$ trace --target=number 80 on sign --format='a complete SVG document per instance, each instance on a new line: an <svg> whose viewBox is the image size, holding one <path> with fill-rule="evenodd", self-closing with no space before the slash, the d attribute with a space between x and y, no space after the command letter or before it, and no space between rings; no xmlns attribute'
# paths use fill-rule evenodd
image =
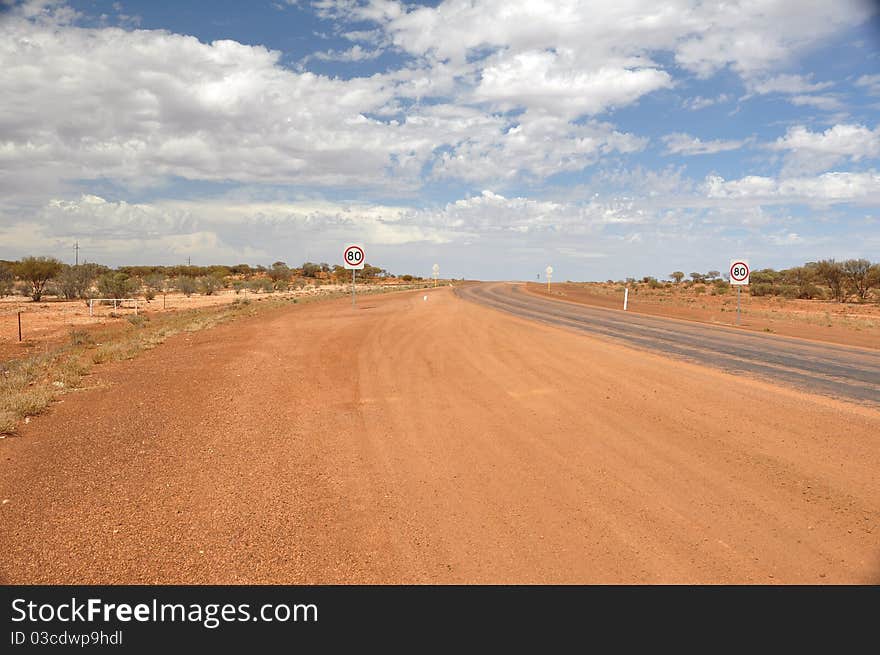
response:
<svg viewBox="0 0 880 655"><path fill-rule="evenodd" d="M730 267L729 272L731 285L749 285L750 269L748 261L743 259L735 259L730 261Z"/></svg>
<svg viewBox="0 0 880 655"><path fill-rule="evenodd" d="M350 244L346 246L343 255L344 267L347 269L364 269L365 257L363 247L357 244Z"/></svg>

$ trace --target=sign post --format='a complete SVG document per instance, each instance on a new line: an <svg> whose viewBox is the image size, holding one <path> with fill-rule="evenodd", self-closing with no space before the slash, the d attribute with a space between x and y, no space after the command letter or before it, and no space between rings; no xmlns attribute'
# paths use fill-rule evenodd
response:
<svg viewBox="0 0 880 655"><path fill-rule="evenodd" d="M550 282L552 277L553 271L553 270L552 266L548 265L545 270L546 278L547 278L548 290L548 294L550 294Z"/></svg>
<svg viewBox="0 0 880 655"><path fill-rule="evenodd" d="M741 306L741 287L749 285L750 269L748 260L739 258L741 259L732 259L730 262L729 274L730 278L730 284L737 287L737 312L736 325L740 326Z"/></svg>
<svg viewBox="0 0 880 655"><path fill-rule="evenodd" d="M434 281L434 287L436 287L440 269L439 264L435 263L432 268Z"/></svg>
<svg viewBox="0 0 880 655"><path fill-rule="evenodd" d="M355 286L356 270L364 268L365 260L365 255L363 247L358 244L350 244L345 247L343 254L344 268L352 270L352 306L355 306Z"/></svg>

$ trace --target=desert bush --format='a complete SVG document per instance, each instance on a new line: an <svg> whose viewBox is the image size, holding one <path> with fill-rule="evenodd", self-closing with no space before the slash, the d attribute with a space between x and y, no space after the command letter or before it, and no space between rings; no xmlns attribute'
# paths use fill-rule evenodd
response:
<svg viewBox="0 0 880 655"><path fill-rule="evenodd" d="M31 298L36 302L40 302L46 283L60 273L63 265L58 259L43 257L26 257L16 264L14 270L15 274L29 285Z"/></svg>
<svg viewBox="0 0 880 655"><path fill-rule="evenodd" d="M126 320L131 324L136 327L144 327L149 321L149 317L142 315L129 315Z"/></svg>
<svg viewBox="0 0 880 655"><path fill-rule="evenodd" d="M112 298L117 299L133 297L139 288L138 280L122 272L109 272L98 277L97 286L99 296L105 298Z"/></svg>
<svg viewBox="0 0 880 655"><path fill-rule="evenodd" d="M248 285L251 291L256 293L265 292L270 292L274 290L274 284L269 278L256 278L249 281Z"/></svg>
<svg viewBox="0 0 880 655"><path fill-rule="evenodd" d="M0 297L4 297L13 293L14 285L14 273L13 268L11 265L4 262L0 262Z"/></svg>
<svg viewBox="0 0 880 655"><path fill-rule="evenodd" d="M841 267L846 285L848 291L856 296L858 300L862 301L866 300L871 289L877 282L874 278L871 262L865 259L851 259L842 263Z"/></svg>
<svg viewBox="0 0 880 655"><path fill-rule="evenodd" d="M13 413L6 410L0 410L0 434L7 435L11 435L15 433L17 422L17 420Z"/></svg>
<svg viewBox="0 0 880 655"><path fill-rule="evenodd" d="M73 357L66 359L57 366L54 376L63 388L75 388L79 386L82 378L89 370L88 364L79 358Z"/></svg>
<svg viewBox="0 0 880 655"><path fill-rule="evenodd" d="M317 273L321 271L321 265L310 262L306 262L301 266L302 276L307 277L314 278Z"/></svg>
<svg viewBox="0 0 880 655"><path fill-rule="evenodd" d="M772 284L764 282L760 283L753 283L749 285L749 293L753 296L760 297L774 295L774 288Z"/></svg>
<svg viewBox="0 0 880 655"><path fill-rule="evenodd" d="M73 266L64 265L56 280L57 285L62 295L68 300L88 298L90 289L101 272L102 267L95 264L85 263Z"/></svg>
<svg viewBox="0 0 880 655"><path fill-rule="evenodd" d="M189 297L195 292L197 287L195 279L186 275L182 275L177 278L176 283L177 289L187 297Z"/></svg>
<svg viewBox="0 0 880 655"><path fill-rule="evenodd" d="M222 281L215 276L209 275L210 276L205 276L199 279L199 288L203 294L209 296L214 294L218 289L222 288Z"/></svg>
<svg viewBox="0 0 880 655"><path fill-rule="evenodd" d="M4 411L9 412L18 418L37 415L44 411L52 399L52 393L49 389L35 386L12 395L4 400Z"/></svg>
<svg viewBox="0 0 880 655"><path fill-rule="evenodd" d="M795 299L800 297L799 290L796 285L788 284L783 284L778 287L776 295L780 295L787 299Z"/></svg>
<svg viewBox="0 0 880 655"><path fill-rule="evenodd" d="M781 289L781 295L787 298L791 297L791 291L787 287L792 286L797 290L794 297L804 299L810 299L814 298L818 295L819 291L815 284L816 276L814 268L809 266L803 266L792 268L782 272L783 278L787 284Z"/></svg>
<svg viewBox="0 0 880 655"><path fill-rule="evenodd" d="M273 263L268 272L270 278L279 288L279 283L288 281L291 275L291 270L284 261L278 261Z"/></svg>
<svg viewBox="0 0 880 655"><path fill-rule="evenodd" d="M705 285L701 284L694 284L693 289L694 293L698 294L702 294L706 293L706 289Z"/></svg>
<svg viewBox="0 0 880 655"><path fill-rule="evenodd" d="M70 332L70 338L72 346L77 346L88 345L94 343L94 340L90 333L86 330L72 329Z"/></svg>
<svg viewBox="0 0 880 655"><path fill-rule="evenodd" d="M831 297L838 302L844 302L846 298L846 292L845 283L846 277L842 265L833 259L819 261L812 266L815 274L824 284L828 286L831 293Z"/></svg>

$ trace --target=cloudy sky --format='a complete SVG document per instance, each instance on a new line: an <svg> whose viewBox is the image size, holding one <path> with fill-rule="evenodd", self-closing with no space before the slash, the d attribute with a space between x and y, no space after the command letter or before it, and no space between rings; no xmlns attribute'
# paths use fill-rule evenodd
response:
<svg viewBox="0 0 880 655"><path fill-rule="evenodd" d="M601 279L723 269L731 257L750 257L753 267L784 267L821 257L880 259L880 20L876 4L858 0L743 0L724 3L644 0L453 0L412 5L390 0L207 0L188 2L0 1L0 259L45 254L71 261L76 239L83 257L106 264L246 263L340 261L343 244L363 242L369 262L395 271L428 275L436 262L445 276L532 280L551 263L559 280Z"/></svg>

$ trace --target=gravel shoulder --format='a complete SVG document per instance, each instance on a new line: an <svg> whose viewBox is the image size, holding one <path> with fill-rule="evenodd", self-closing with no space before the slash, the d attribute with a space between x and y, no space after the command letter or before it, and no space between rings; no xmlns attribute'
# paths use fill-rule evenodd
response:
<svg viewBox="0 0 880 655"><path fill-rule="evenodd" d="M879 583L880 569L877 528L880 511L880 411L629 348L619 343L509 315L462 300L449 288L364 298L354 309L346 299L296 306L191 334L181 334L132 361L100 365L85 390L65 394L49 413L32 419L18 437L0 440L1 583Z"/></svg>

